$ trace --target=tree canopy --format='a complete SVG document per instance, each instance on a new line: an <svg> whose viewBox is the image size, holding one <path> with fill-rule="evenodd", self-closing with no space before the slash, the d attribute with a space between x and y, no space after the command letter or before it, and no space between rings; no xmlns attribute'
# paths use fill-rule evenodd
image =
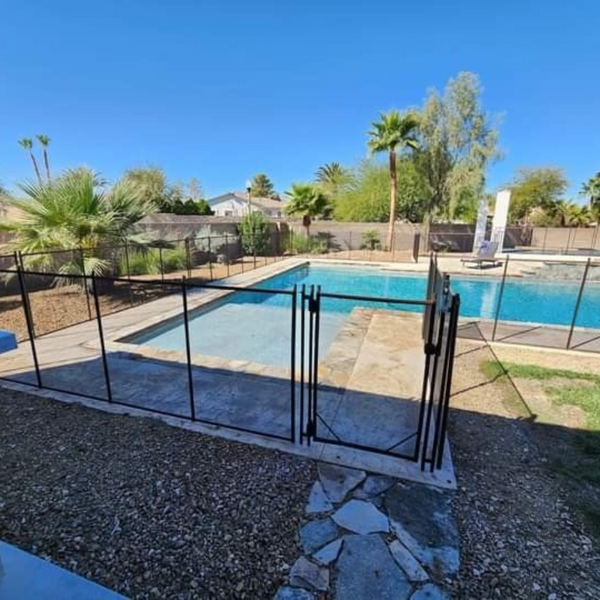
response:
<svg viewBox="0 0 600 600"><path fill-rule="evenodd" d="M329 203L327 196L316 186L311 184L295 183L288 193L289 200L285 207L286 214L293 217L301 217L308 236L312 218L320 216L327 210Z"/></svg>
<svg viewBox="0 0 600 600"><path fill-rule="evenodd" d="M473 210L484 191L487 166L500 157L498 142L497 117L490 116L484 111L481 99L482 89L478 76L469 72L461 72L457 77L450 79L442 95L435 89L431 89L419 113L419 148L415 154L417 167L427 183L426 212L444 219L456 219Z"/></svg>
<svg viewBox="0 0 600 600"><path fill-rule="evenodd" d="M564 173L563 169L554 167L540 167L532 168L520 167L512 182L508 186L511 191L511 201L509 211L509 222L514 223L530 223L533 216L537 214L537 220L539 223L541 211L550 214L553 208L563 197L568 187L568 182Z"/></svg>
<svg viewBox="0 0 600 600"><path fill-rule="evenodd" d="M258 173L260 174L255 175L251 183L251 195L255 197L262 197L269 198L275 196L274 188L273 184L267 175L263 173Z"/></svg>
<svg viewBox="0 0 600 600"><path fill-rule="evenodd" d="M335 220L357 222L383 222L388 221L390 204L389 197L390 186L388 166L374 160L364 160L351 173L351 180L333 201L334 205L333 213ZM408 157L401 157L398 162L398 189L397 212L398 217L413 222L421 221L424 216L427 186L412 160Z"/></svg>

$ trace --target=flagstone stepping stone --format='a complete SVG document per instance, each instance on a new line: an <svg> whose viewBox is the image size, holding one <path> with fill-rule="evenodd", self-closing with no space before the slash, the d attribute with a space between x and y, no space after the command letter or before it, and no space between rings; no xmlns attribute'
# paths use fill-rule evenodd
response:
<svg viewBox="0 0 600 600"><path fill-rule="evenodd" d="M274 600L314 600L314 594L304 589L300 588L295 588L284 586L280 587L277 593L274 598Z"/></svg>
<svg viewBox="0 0 600 600"><path fill-rule="evenodd" d="M311 554L333 540L338 536L338 528L331 518L310 521L301 528L299 534L302 547L305 553Z"/></svg>
<svg viewBox="0 0 600 600"><path fill-rule="evenodd" d="M411 584L405 574L397 565L393 559L385 543L378 534L362 535L356 535L350 534L343 537L342 550L334 568L335 596L336 600L405 600L409 598L411 590Z"/></svg>
<svg viewBox="0 0 600 600"><path fill-rule="evenodd" d="M366 477L366 473L363 471L335 465L320 463L318 469L320 479L324 490L331 502L335 503L339 503L343 501L348 493L358 486Z"/></svg>
<svg viewBox="0 0 600 600"><path fill-rule="evenodd" d="M420 582L427 581L429 578L426 572L421 565L404 545L396 539L389 546L389 548L393 558L406 574L410 581L415 582Z"/></svg>
<svg viewBox="0 0 600 600"><path fill-rule="evenodd" d="M395 479L387 476L369 475L361 487L352 494L355 498L364 500L373 498L384 492L394 485L398 481Z"/></svg>
<svg viewBox="0 0 600 600"><path fill-rule="evenodd" d="M290 585L321 591L326 591L329 587L329 570L313 563L304 557L300 557L293 565L290 572Z"/></svg>
<svg viewBox="0 0 600 600"><path fill-rule="evenodd" d="M315 514L328 512L333 510L333 506L326 494L320 481L316 481L313 485L306 508L306 514Z"/></svg>
<svg viewBox="0 0 600 600"><path fill-rule="evenodd" d="M459 537L455 522L451 514L450 495L446 492L420 484L397 484L385 493L384 505L388 513L391 525L398 539L420 562L428 567L437 575L446 577L455 573L459 566Z"/></svg>
<svg viewBox="0 0 600 600"><path fill-rule="evenodd" d="M336 560L339 554L342 544L343 539L338 539L323 547L323 548L314 554L313 553L313 558L319 563L326 566Z"/></svg>
<svg viewBox="0 0 600 600"><path fill-rule="evenodd" d="M340 526L355 533L364 534L379 532L389 532L389 522L387 517L374 506L371 503L360 500L350 500L339 509L332 515L332 519Z"/></svg>
<svg viewBox="0 0 600 600"><path fill-rule="evenodd" d="M409 600L449 600L449 596L438 587L430 583L429 583L424 586L413 593Z"/></svg>

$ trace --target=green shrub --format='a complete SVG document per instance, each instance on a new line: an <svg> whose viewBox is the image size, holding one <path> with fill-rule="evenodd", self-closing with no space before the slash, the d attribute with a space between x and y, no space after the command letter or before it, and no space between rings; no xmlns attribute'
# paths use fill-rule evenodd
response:
<svg viewBox="0 0 600 600"><path fill-rule="evenodd" d="M155 249L137 249L135 250L129 250L128 257L124 256L120 259L119 272L122 275L128 275L136 276L141 275L160 274L159 250Z"/></svg>
<svg viewBox="0 0 600 600"><path fill-rule="evenodd" d="M289 237L285 241L285 250L288 252L300 254L322 254L328 252L327 241L317 237L308 237L301 235L292 232Z"/></svg>
<svg viewBox="0 0 600 600"><path fill-rule="evenodd" d="M243 217L239 225L239 230L242 246L246 254L262 254L268 246L269 239L268 224L264 215L260 212L251 212Z"/></svg>
<svg viewBox="0 0 600 600"><path fill-rule="evenodd" d="M377 250L381 249L381 244L379 234L376 230L370 230L363 233L363 240L362 249Z"/></svg>
<svg viewBox="0 0 600 600"><path fill-rule="evenodd" d="M162 253L162 259L163 269L165 273L185 270L187 267L186 253L185 248L178 247L171 249L164 249Z"/></svg>

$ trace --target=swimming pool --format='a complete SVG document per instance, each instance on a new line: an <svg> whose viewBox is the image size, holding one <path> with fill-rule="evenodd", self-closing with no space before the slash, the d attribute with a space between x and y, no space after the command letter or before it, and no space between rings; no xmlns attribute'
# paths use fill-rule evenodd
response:
<svg viewBox="0 0 600 600"><path fill-rule="evenodd" d="M282 295L236 292L202 310L192 313L189 324L192 353L272 365L289 366L291 355L291 297ZM375 267L333 266L313 263L292 269L260 283L262 289L291 289L293 285L320 285L325 292L366 296L422 300L426 294L426 274L393 271ZM578 282L521 278L508 278L505 285L499 319L542 324L570 325L579 289ZM500 278L476 276L452 276L452 289L461 295L461 317L494 319L501 283ZM323 298L321 310L320 348L321 356L326 351L350 312L357 306L369 307L369 303ZM185 346L183 323L177 320L134 337L130 342L170 350L183 350ZM591 283L586 289L580 305L577 322L580 327L600 328L600 283ZM387 305L382 307L421 311L420 307ZM382 308L380 303L371 306Z"/></svg>

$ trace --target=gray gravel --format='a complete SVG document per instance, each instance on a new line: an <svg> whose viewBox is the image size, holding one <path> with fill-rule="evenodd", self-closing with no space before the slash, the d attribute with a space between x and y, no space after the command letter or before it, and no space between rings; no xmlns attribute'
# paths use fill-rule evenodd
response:
<svg viewBox="0 0 600 600"><path fill-rule="evenodd" d="M300 551L296 540L310 488L317 475L314 463L288 455L174 428L155 420L112 415L81 406L67 405L0 388L0 538L128 596L139 598L272 598Z"/></svg>
<svg viewBox="0 0 600 600"><path fill-rule="evenodd" d="M581 521L568 507L566 490L547 467L544 449L537 446L532 439L527 423L500 381L489 381L479 371L480 361L494 359L491 352L486 346L477 351L472 343L461 341L458 346L454 376L450 435L459 488L452 504L461 539L461 567L458 579L451 584L456 598L518 598L529 599L600 598L600 557Z"/></svg>

